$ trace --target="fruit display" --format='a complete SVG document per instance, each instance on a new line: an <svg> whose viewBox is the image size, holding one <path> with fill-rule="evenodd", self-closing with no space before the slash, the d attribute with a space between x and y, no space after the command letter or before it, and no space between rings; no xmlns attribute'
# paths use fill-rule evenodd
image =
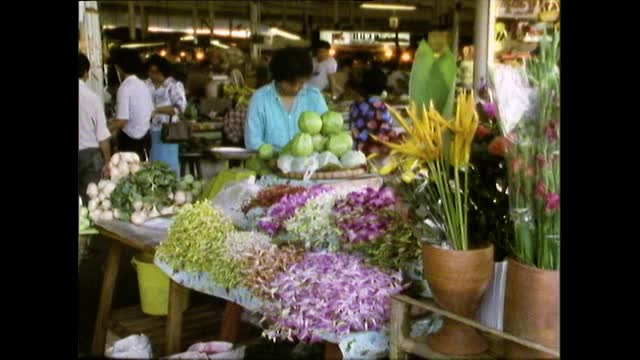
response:
<svg viewBox="0 0 640 360"><path fill-rule="evenodd" d="M249 101L255 90L251 88L245 86L234 84L224 84L223 89L224 97L232 99L233 103L244 107L248 107Z"/></svg>
<svg viewBox="0 0 640 360"><path fill-rule="evenodd" d="M332 111L328 111L321 115L311 112L303 112L298 121L300 131L280 152L276 164L279 170L286 174L291 173L305 173L309 171L333 171L356 168L366 164L366 157L362 152L353 150L353 140L349 132L343 130L344 122L342 114Z"/></svg>

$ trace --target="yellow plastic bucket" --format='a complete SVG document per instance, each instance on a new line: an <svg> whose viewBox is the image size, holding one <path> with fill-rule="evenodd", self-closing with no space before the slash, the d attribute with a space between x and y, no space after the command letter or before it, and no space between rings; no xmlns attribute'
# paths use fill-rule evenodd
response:
<svg viewBox="0 0 640 360"><path fill-rule="evenodd" d="M169 277L158 268L153 262L153 257L145 254L140 254L132 258L131 262L137 272L140 296L140 301L142 310L145 314L159 316L164 316L168 314L169 289L170 283ZM186 301L183 311L188 307L188 301Z"/></svg>

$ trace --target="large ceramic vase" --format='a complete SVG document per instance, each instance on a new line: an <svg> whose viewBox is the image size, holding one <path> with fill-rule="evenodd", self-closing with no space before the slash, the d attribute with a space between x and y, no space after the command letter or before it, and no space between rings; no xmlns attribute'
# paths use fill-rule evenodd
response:
<svg viewBox="0 0 640 360"><path fill-rule="evenodd" d="M448 250L426 244L422 248L423 256L424 276L432 291L435 302L444 309L464 317L473 319L480 305L484 293L492 277L494 266L494 249L492 245L483 248L463 251ZM461 323L444 317L441 329L427 338L427 343L432 350L446 355L473 355L482 353L489 349L487 342L475 329Z"/></svg>
<svg viewBox="0 0 640 360"><path fill-rule="evenodd" d="M559 271L545 270L525 265L509 258L507 271L504 320L504 331L517 337L523 338L555 350L559 350ZM554 358L552 355L531 349L509 342L505 349L505 356L510 359L525 359Z"/></svg>

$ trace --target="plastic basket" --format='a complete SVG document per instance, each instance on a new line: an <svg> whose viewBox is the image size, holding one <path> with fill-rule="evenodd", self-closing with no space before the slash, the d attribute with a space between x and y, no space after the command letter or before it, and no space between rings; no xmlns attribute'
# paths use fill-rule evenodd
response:
<svg viewBox="0 0 640 360"><path fill-rule="evenodd" d="M142 310L145 314L157 316L163 316L168 314L169 291L170 281L169 277L164 273L152 262L153 258L147 255L139 254L132 258L131 262L137 272L140 296L140 301ZM188 306L188 301L184 305L183 312Z"/></svg>

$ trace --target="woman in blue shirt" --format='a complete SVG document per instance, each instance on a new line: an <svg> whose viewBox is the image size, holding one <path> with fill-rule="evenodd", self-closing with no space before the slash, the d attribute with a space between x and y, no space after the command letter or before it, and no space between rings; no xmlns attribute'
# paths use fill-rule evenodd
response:
<svg viewBox="0 0 640 360"><path fill-rule="evenodd" d="M250 100L244 132L246 148L254 150L264 143L273 145L276 150L281 150L298 132L298 118L302 112L311 111L321 114L328 110L327 104L319 90L305 84L311 75L313 69L311 57L307 50L301 48L287 47L276 52L269 65L273 81L257 90Z"/></svg>

